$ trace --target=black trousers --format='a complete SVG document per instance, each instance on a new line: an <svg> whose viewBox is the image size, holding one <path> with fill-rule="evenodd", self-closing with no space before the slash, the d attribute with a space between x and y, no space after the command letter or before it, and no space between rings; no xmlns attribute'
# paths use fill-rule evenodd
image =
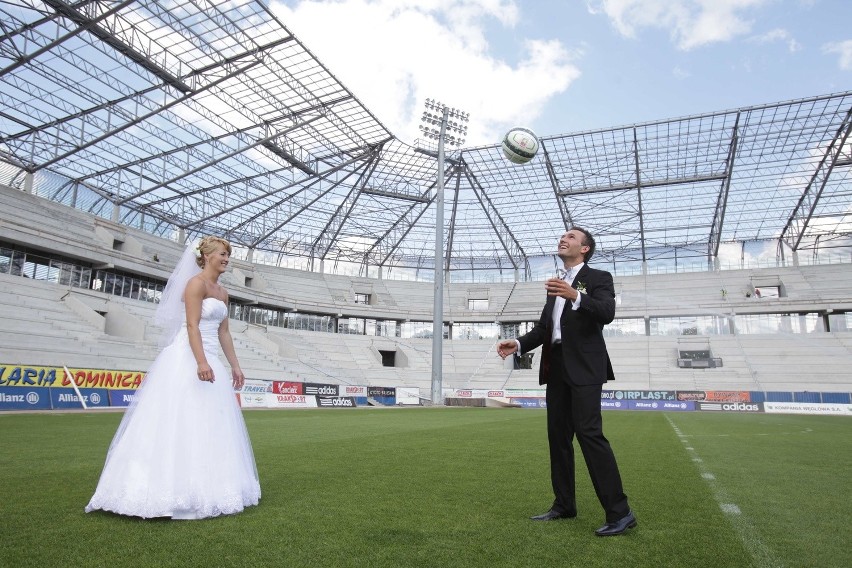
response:
<svg viewBox="0 0 852 568"><path fill-rule="evenodd" d="M555 498L553 508L561 512L576 512L575 481L575 464L573 440L576 436L597 496L606 514L606 522L614 522L625 516L630 511L614 454L608 441L603 433L600 400L603 385L573 385L564 369L561 348L555 346L551 353L551 372L546 389L547 421L552 486Z"/></svg>

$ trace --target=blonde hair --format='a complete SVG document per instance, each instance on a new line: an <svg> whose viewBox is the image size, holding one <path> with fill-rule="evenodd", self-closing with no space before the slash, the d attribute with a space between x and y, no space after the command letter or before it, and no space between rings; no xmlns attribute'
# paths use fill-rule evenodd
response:
<svg viewBox="0 0 852 568"><path fill-rule="evenodd" d="M196 254L196 263L200 268L204 268L206 255L213 253L218 245L222 245L230 256L232 252L230 243L226 240L219 237L211 236L203 237L197 246L197 248L200 254Z"/></svg>

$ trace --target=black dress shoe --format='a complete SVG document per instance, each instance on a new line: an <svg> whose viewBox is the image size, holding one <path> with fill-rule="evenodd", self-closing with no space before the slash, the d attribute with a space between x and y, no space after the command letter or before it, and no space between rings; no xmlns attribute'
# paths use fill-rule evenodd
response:
<svg viewBox="0 0 852 568"><path fill-rule="evenodd" d="M531 517L531 520L538 521L547 521L570 518L575 518L577 515L576 511L572 512L562 512L552 509L545 513Z"/></svg>
<svg viewBox="0 0 852 568"><path fill-rule="evenodd" d="M614 536L624 534L627 530L637 526L637 521L631 510L626 516L614 522L608 523L595 531L596 536Z"/></svg>

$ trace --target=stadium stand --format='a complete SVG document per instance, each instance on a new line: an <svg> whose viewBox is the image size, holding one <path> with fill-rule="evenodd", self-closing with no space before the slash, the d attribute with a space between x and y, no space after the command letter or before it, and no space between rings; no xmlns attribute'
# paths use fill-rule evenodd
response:
<svg viewBox="0 0 852 568"><path fill-rule="evenodd" d="M671 334L611 334L607 339L617 379L612 389L706 389L849 392L852 388L852 331L823 331L827 316L852 310L852 271L844 264L616 277L619 317L648 323L669 318L711 318L721 333ZM156 303L42 279L2 273L0 277L0 346L4 363L145 370L157 353L158 329L152 323ZM431 338L393 337L286 328L231 319L230 325L240 361L249 378L354 385L416 386L425 398L431 382ZM5 187L0 192L0 243L48 258L65 258L82 265L164 278L181 250L180 245ZM356 278L280 268L236 260L227 280L233 303L251 303L318 316L390 318L399 322L431 318L432 288L431 283ZM538 354L534 351L531 369L513 369L510 361L501 361L494 352L495 338L445 340L443 387L458 389L538 389ZM478 323L536 321L544 299L539 281L518 283L454 284L446 287L447 319ZM742 318L763 316L780 313L795 319L809 317L816 327L806 333L780 329L765 333L730 333ZM703 352L724 363L704 368L677 365L682 351ZM779 282L782 297L757 299L749 294L753 282ZM468 310L468 299L488 299L487 310ZM128 246L118 250L108 236L119 235ZM36 224L36 219L62 219L61 224ZM369 304L355 303L355 294L369 296Z"/></svg>

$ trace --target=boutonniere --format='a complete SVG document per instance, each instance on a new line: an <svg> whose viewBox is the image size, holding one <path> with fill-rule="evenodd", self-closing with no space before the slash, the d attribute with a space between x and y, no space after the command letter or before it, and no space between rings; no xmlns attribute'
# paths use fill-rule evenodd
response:
<svg viewBox="0 0 852 568"><path fill-rule="evenodd" d="M587 293L586 290L586 284L582 282L578 282L576 286L576 290L581 293Z"/></svg>

